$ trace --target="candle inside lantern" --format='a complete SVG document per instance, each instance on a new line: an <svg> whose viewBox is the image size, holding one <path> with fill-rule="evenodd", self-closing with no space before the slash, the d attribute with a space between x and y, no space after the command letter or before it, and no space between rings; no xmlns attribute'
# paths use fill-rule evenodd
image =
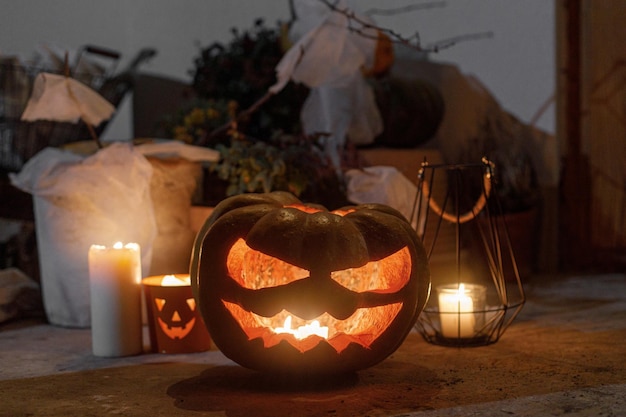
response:
<svg viewBox="0 0 626 417"><path fill-rule="evenodd" d="M140 248L138 244L117 242L111 247L92 245L89 250L88 257L90 289L92 348L94 355L99 356L123 356L141 353L143 349L142 332L141 301L141 271Z"/></svg>
<svg viewBox="0 0 626 417"><path fill-rule="evenodd" d="M165 275L161 280L160 285L168 287L173 286L189 286L190 284L190 277L188 276L182 277L182 278L175 275Z"/></svg>
<svg viewBox="0 0 626 417"><path fill-rule="evenodd" d="M295 339L301 340L313 335L316 335L325 339L327 339L329 330L327 326L321 326L318 320L314 320L310 323L305 324L294 329L292 329L292 316L287 316L283 325L283 327L278 327L273 330L275 333L280 334L286 333L294 335Z"/></svg>
<svg viewBox="0 0 626 417"><path fill-rule="evenodd" d="M439 312L441 324L441 333L443 337L450 338L470 338L475 335L477 328L477 320L476 315L483 313L484 307L485 287L478 285L465 284L461 283L457 285L442 286L437 288L439 305Z"/></svg>

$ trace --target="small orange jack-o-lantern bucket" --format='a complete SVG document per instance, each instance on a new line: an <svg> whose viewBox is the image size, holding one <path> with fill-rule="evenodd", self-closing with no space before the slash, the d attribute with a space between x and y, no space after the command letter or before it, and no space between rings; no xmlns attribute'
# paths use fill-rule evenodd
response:
<svg viewBox="0 0 626 417"><path fill-rule="evenodd" d="M151 350L155 352L166 353L188 353L205 351L210 348L210 336L196 308L196 303L191 291L189 276L164 275L145 278L142 282L144 290L148 319Z"/></svg>
<svg viewBox="0 0 626 417"><path fill-rule="evenodd" d="M425 251L417 235L403 215L390 207L376 204L352 206L330 212L321 206L303 204L291 194L277 192L266 194L248 194L229 198L218 204L197 237L191 264L192 287L201 313L216 345L226 356L246 367L267 372L290 374L327 374L351 372L377 364L396 350L412 328L429 295L430 279Z"/></svg>

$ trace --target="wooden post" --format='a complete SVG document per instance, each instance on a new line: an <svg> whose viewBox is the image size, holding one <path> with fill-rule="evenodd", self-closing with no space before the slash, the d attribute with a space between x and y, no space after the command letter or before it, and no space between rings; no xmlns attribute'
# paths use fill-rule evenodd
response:
<svg viewBox="0 0 626 417"><path fill-rule="evenodd" d="M581 16L582 0L566 0L564 4L564 39L565 45L563 91L564 118L563 131L564 138L561 143L565 148L565 154L561 188L562 196L560 232L561 240L561 263L564 270L585 268L592 262L591 246L589 237L590 233L590 205L591 187L590 170L588 156L583 153L582 142L582 37L582 21Z"/></svg>

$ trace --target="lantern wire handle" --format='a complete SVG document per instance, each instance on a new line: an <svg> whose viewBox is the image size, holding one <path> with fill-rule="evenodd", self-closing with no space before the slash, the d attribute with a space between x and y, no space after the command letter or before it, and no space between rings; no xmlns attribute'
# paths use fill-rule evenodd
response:
<svg viewBox="0 0 626 417"><path fill-rule="evenodd" d="M472 208L472 209L460 215L453 215L443 211L434 199L430 197L430 188L427 181L423 181L422 186L424 194L432 211L442 218L452 223L465 223L475 218L485 206L489 197L491 190L491 180L493 163L483 157L482 161L486 166L486 167L483 177L483 184L484 190ZM423 175L425 162L420 170L419 175Z"/></svg>

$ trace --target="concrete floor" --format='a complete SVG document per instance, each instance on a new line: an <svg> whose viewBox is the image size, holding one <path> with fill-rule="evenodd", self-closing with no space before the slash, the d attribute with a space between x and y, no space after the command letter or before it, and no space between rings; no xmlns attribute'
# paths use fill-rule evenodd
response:
<svg viewBox="0 0 626 417"><path fill-rule="evenodd" d="M489 346L474 348L449 348L428 344L416 333L411 334L397 352L379 364L345 380L287 385L233 364L218 351L179 355L147 354L122 358L98 358L91 355L90 331L60 328L34 321L13 322L0 327L0 416L231 416L402 416L406 417L463 416L625 416L626 409L626 274L537 278L526 285L527 302L519 316L498 342Z"/></svg>

